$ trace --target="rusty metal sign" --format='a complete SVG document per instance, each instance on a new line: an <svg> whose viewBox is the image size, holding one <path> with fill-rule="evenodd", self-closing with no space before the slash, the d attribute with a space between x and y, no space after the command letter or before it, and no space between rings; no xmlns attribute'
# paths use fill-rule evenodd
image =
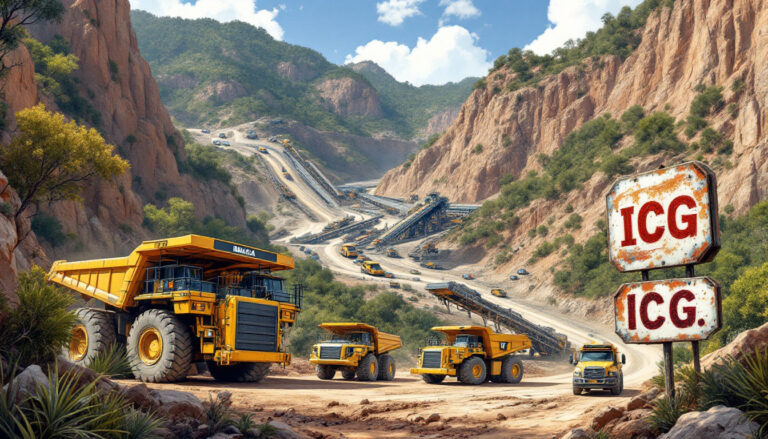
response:
<svg viewBox="0 0 768 439"><path fill-rule="evenodd" d="M627 343L657 343L705 340L721 328L721 297L719 284L707 276L677 279L629 283L622 285L614 296L616 333Z"/></svg>
<svg viewBox="0 0 768 439"><path fill-rule="evenodd" d="M609 260L622 272L627 272L686 265L710 261L720 248L720 235L717 211L716 179L714 173L703 163L692 161L676 166L647 172L618 180L606 197L609 243Z"/></svg>

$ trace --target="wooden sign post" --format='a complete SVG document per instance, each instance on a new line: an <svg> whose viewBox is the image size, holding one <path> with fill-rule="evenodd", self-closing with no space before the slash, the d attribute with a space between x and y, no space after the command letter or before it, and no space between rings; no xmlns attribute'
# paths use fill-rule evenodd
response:
<svg viewBox="0 0 768 439"><path fill-rule="evenodd" d="M674 399L673 342L690 341L692 345L694 368L700 372L699 341L704 340L720 329L722 323L720 288L716 281L706 277L695 277L693 265L712 260L720 249L720 234L717 210L716 180L713 172L704 164L693 161L620 179L614 185L606 197L609 246L609 259L620 272L641 271L642 281L622 285L614 296L616 332L627 343L663 343L666 392ZM657 281L649 281L649 269L686 266L686 278Z"/></svg>

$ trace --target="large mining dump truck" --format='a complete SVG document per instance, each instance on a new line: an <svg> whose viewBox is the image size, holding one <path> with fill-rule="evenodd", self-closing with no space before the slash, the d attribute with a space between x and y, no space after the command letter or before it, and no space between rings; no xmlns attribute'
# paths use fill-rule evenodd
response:
<svg viewBox="0 0 768 439"><path fill-rule="evenodd" d="M285 352L285 335L295 322L301 305L302 289L300 284L287 291L284 280L271 273L294 268L293 259L288 256L204 236L188 235L179 237L144 242L126 257L75 262L55 261L48 275L49 281L71 289L92 305L96 299L99 306L77 309L77 320L69 346L65 351L71 361L84 365L116 343L124 344L135 376L145 382L170 382L184 380L193 362L206 362L211 375L217 380L258 382L265 376L273 363L285 365L291 362L291 355Z"/></svg>

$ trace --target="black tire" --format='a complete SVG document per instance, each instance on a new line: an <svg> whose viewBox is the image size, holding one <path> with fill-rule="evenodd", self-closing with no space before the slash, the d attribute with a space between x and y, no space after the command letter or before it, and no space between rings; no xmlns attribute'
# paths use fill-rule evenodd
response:
<svg viewBox="0 0 768 439"><path fill-rule="evenodd" d="M116 333L113 315L105 311L91 308L78 308L75 312L76 319L72 337L69 344L63 348L63 354L66 359L77 365L87 367L95 357L109 350L116 343Z"/></svg>
<svg viewBox="0 0 768 439"><path fill-rule="evenodd" d="M619 375L618 379L618 383L613 387L609 389L612 395L619 395L622 393L623 389L623 375Z"/></svg>
<svg viewBox="0 0 768 439"><path fill-rule="evenodd" d="M446 376L444 375L426 374L422 374L423 381L429 384L439 384L443 382Z"/></svg>
<svg viewBox="0 0 768 439"><path fill-rule="evenodd" d="M349 380L354 380L356 375L356 370L354 369L343 369L341 372L343 379L346 380L351 381Z"/></svg>
<svg viewBox="0 0 768 439"><path fill-rule="evenodd" d="M132 324L127 343L127 353L132 365L132 370L135 377L144 382L171 382L184 380L190 368L192 360L192 346L191 337L188 329L177 316L166 310L152 309L140 314ZM153 334L161 340L158 358L149 357L145 354L140 354L139 344L145 334Z"/></svg>
<svg viewBox="0 0 768 439"><path fill-rule="evenodd" d="M332 380L336 373L336 367L329 365L323 365L321 364L316 366L316 372L319 379L326 380Z"/></svg>
<svg viewBox="0 0 768 439"><path fill-rule="evenodd" d="M227 382L248 382L257 383L263 380L268 374L272 363L240 363L229 365L219 365L214 362L207 362L208 369L214 379L218 381Z"/></svg>
<svg viewBox="0 0 768 439"><path fill-rule="evenodd" d="M463 361L459 369L459 381L465 384L478 385L486 381L487 377L487 368L485 363L480 357L471 357Z"/></svg>
<svg viewBox="0 0 768 439"><path fill-rule="evenodd" d="M573 387L573 394L576 395L581 395L582 393L582 389L578 387L574 386Z"/></svg>
<svg viewBox="0 0 768 439"><path fill-rule="evenodd" d="M522 379L524 371L522 362L519 358L512 356L508 356L503 360L501 369L501 376L503 377L503 381L508 383L515 384L519 383Z"/></svg>
<svg viewBox="0 0 768 439"><path fill-rule="evenodd" d="M378 380L383 381L391 381L394 379L396 370L396 364L394 358L388 354L384 354L379 357L378 362L379 371L378 374Z"/></svg>
<svg viewBox="0 0 768 439"><path fill-rule="evenodd" d="M376 381L379 373L379 366L378 361L375 355L371 353L369 353L360 361L357 367L356 373L358 381Z"/></svg>

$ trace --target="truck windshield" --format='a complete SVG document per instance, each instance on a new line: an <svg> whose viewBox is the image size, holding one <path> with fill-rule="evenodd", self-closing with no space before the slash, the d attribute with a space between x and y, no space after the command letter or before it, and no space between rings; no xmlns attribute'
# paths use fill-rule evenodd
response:
<svg viewBox="0 0 768 439"><path fill-rule="evenodd" d="M369 265L370 269L375 270L381 270L381 266L378 264L371 264Z"/></svg>
<svg viewBox="0 0 768 439"><path fill-rule="evenodd" d="M581 357L580 361L588 362L593 361L613 361L614 359L612 351L584 351L581 353Z"/></svg>
<svg viewBox="0 0 768 439"><path fill-rule="evenodd" d="M459 334L461 335L457 335L455 341L453 345L455 347L468 347L473 348L479 346L479 341L477 336L473 335Z"/></svg>
<svg viewBox="0 0 768 439"><path fill-rule="evenodd" d="M358 344L370 344L370 334L366 333L347 333L343 334L332 334L329 342L340 342Z"/></svg>
<svg viewBox="0 0 768 439"><path fill-rule="evenodd" d="M346 246L346 250L352 252L354 252L356 250L354 246Z"/></svg>

